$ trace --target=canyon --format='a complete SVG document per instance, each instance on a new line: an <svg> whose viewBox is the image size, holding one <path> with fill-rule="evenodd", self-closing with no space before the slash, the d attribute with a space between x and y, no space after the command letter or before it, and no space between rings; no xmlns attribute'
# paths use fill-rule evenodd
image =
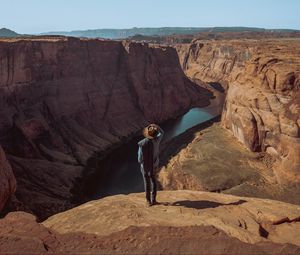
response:
<svg viewBox="0 0 300 255"><path fill-rule="evenodd" d="M240 40L210 41L196 40L191 44L176 46L182 67L189 78L210 83L216 83L220 85L227 91L226 99L222 115L222 126L232 131L236 138L253 151L265 151L277 158L275 170L279 180L283 182L300 182L299 172L300 168L300 85L300 61L299 40L289 39L273 39L271 40Z"/></svg>
<svg viewBox="0 0 300 255"><path fill-rule="evenodd" d="M175 139L171 146L178 148L170 160L166 161L160 173L160 182L163 188L174 190L179 189L204 190L244 196L267 198L300 204L299 183L300 160L299 113L299 87L300 83L299 40L289 39L280 40L276 39L268 40L232 40L214 41L196 40L191 44L183 44L175 45L179 55L181 64L188 77L195 81L200 80L227 92L220 125L231 133L226 132L215 125L211 128L201 129L194 128L187 134ZM245 146L254 153L246 152ZM238 141L244 146L240 146Z"/></svg>
<svg viewBox="0 0 300 255"><path fill-rule="evenodd" d="M299 205L298 193L292 192L300 187L300 39L274 39L204 40L196 39L187 44L161 45L128 41L116 41L55 36L39 36L30 38L0 39L0 118L0 210L5 217L0 220L0 250L24 246L27 240L24 235L28 229L34 229L34 234L30 239L31 246L44 253L55 251L90 251L100 249L111 252L130 251L141 249L154 253L161 249L174 253L181 247L174 248L177 240L181 240L184 232L189 245L182 247L183 252L206 249L195 244L201 242L209 244L221 242L212 252L217 253L225 247L235 254L252 254L273 254L275 248L278 254L298 254L300 243L298 236L299 226L300 206L267 199L248 198L252 196L277 199ZM160 176L161 189L187 189L195 191L159 191L160 204L146 210L143 204L143 194L118 195L89 202L77 207L82 201L82 186L87 177L94 178L94 172L103 170L99 162L108 154L113 158L114 149L140 135L142 127L152 122L161 123L180 116L193 107L207 107L219 92L226 96L220 122L200 132L199 127L162 146L163 154L179 145L181 150L163 160ZM215 180L214 169L210 169L197 179L187 169L198 169L204 154L201 149L215 147L210 154L210 159L217 157L216 150L227 150L224 155L213 162L220 165L234 154L230 148L232 140L235 148L250 156L243 161L238 159L227 162L229 172L221 174L223 178L220 185ZM202 192L198 190L206 190L218 192L234 187L231 182L258 180L256 169L265 167L272 175L271 190L248 189L244 187L231 191L233 195ZM156 237L158 247L147 246L147 239ZM174 233L173 239L164 243L162 233ZM289 194L282 192L282 186L295 185ZM261 156L265 161L263 165L249 158ZM204 139L212 147L197 147ZM246 164L250 165L245 176L240 171ZM73 243L84 238L83 246ZM188 136L188 142L183 144L184 136ZM128 235L135 236L132 240L125 239ZM133 233L144 233L140 238ZM221 141L224 137L230 137L225 142ZM201 230L208 235L200 235ZM195 242L194 235L199 237Z"/></svg>
<svg viewBox="0 0 300 255"><path fill-rule="evenodd" d="M173 48L126 42L69 38L38 38L10 39L0 41L0 69L1 109L0 140L17 180L17 187L14 200L20 206L42 218L74 206L72 190L82 176L89 161L96 154L100 157L138 131L148 123L163 121L183 113L193 106L207 106L212 96L211 92L191 82L184 74L180 66L176 52ZM8 205L13 208L15 203Z"/></svg>

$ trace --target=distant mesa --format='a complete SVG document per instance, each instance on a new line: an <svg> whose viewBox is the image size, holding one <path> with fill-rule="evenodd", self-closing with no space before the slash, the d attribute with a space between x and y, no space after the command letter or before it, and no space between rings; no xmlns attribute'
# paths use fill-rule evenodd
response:
<svg viewBox="0 0 300 255"><path fill-rule="evenodd" d="M0 37L2 38L6 37L9 38L21 36L21 35L9 29L5 28L1 28L0 31Z"/></svg>
<svg viewBox="0 0 300 255"><path fill-rule="evenodd" d="M59 35L80 37L97 38L118 39L122 39L132 37L137 35L142 36L168 36L176 34L177 35L193 35L201 33L212 33L235 32L259 32L290 33L299 31L300 30L286 29L269 29L250 27L169 27L147 28L139 28L136 27L128 29L93 29L85 30L63 31L57 31L42 33L42 35Z"/></svg>
<svg viewBox="0 0 300 255"><path fill-rule="evenodd" d="M251 37L249 38L276 37L300 37L300 30L288 29L268 29L252 27L160 27L154 28L148 27L132 27L134 28L122 29L90 29L84 30L62 31L57 31L45 32L35 35L44 36L52 36L56 35L61 36L82 37L91 38L118 39L127 39L138 41L146 41L160 43L190 43L194 38L211 39L243 38ZM24 36L30 36L28 35L19 34L7 28L0 28L0 38L10 38Z"/></svg>

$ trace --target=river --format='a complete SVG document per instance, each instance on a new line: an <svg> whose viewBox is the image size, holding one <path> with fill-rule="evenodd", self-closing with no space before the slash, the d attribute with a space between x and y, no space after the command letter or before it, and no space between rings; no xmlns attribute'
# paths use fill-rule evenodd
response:
<svg viewBox="0 0 300 255"><path fill-rule="evenodd" d="M137 152L138 148L137 143L143 137L136 137L127 143L114 150L100 162L98 164L97 168L101 169L98 174L93 177L89 184L89 199L98 199L107 196L119 194L127 194L137 192L141 192L144 190L143 181L139 165L137 161ZM167 142L190 129L221 114L224 97L220 92L215 99L211 100L211 104L207 107L203 108L192 108L182 116L176 119L167 121L163 124L161 126L165 132L163 142Z"/></svg>

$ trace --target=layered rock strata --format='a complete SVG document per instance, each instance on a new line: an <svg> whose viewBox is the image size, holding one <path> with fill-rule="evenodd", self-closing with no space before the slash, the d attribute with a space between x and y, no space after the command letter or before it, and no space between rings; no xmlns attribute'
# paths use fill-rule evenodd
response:
<svg viewBox="0 0 300 255"><path fill-rule="evenodd" d="M133 135L149 122L159 122L177 116L196 104L202 106L209 104L210 92L194 84L186 77L181 69L176 52L173 48L152 46L147 44L113 41L50 37L48 38L39 37L30 39L13 39L0 41L0 106L0 143L7 154L18 183L16 197L38 215L44 217L73 206L72 197L72 188L85 169L90 158L97 153L103 154L114 145L121 143L125 138Z"/></svg>
<svg viewBox="0 0 300 255"><path fill-rule="evenodd" d="M191 78L209 82L213 86L221 85L227 90L227 94L222 117L222 125L231 130L238 139L253 151L265 151L273 155L278 159L277 169L278 181L293 181L300 182L300 89L300 41L289 39L275 40L241 40L219 41L206 41L196 40L190 45L176 45L181 64L186 74Z"/></svg>

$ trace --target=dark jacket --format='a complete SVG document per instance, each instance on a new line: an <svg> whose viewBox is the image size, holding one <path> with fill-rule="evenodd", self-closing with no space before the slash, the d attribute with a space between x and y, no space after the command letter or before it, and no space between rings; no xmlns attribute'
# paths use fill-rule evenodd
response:
<svg viewBox="0 0 300 255"><path fill-rule="evenodd" d="M156 138L152 139L145 138L138 143L139 147L138 152L138 161L139 163L144 165L144 167L145 171L147 171L154 170L152 169L158 167L159 163L159 145L161 141L164 134L162 128Z"/></svg>
<svg viewBox="0 0 300 255"><path fill-rule="evenodd" d="M144 171L149 172L153 172L154 166L153 158L154 154L154 148L152 140L145 138L138 143L139 147L139 154L138 152L139 163L143 164Z"/></svg>

